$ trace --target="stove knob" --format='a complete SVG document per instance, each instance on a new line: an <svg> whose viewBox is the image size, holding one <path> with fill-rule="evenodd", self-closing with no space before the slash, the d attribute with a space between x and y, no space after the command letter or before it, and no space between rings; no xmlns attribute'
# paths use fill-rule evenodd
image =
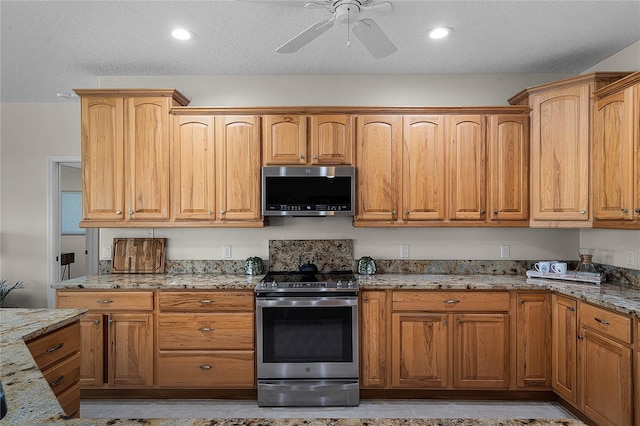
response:
<svg viewBox="0 0 640 426"><path fill-rule="evenodd" d="M273 282L272 280L271 287L275 287L273 288L277 287L277 283L275 280Z"/></svg>
<svg viewBox="0 0 640 426"><path fill-rule="evenodd" d="M260 285L262 288L265 288L267 284L265 283L267 282L261 282Z"/></svg>
<svg viewBox="0 0 640 426"><path fill-rule="evenodd" d="M354 285L351 279L350 281L349 279L348 283L348 287L353 287Z"/></svg>
<svg viewBox="0 0 640 426"><path fill-rule="evenodd" d="M340 288L342 287L342 281L340 280L338 280L336 284L337 287Z"/></svg>

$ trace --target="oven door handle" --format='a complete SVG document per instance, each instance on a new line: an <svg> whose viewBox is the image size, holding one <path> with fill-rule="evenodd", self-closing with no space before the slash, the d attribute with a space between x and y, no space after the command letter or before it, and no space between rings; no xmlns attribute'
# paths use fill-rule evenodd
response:
<svg viewBox="0 0 640 426"><path fill-rule="evenodd" d="M357 297L310 297L298 298L294 297L268 298L256 298L256 305L259 307L333 307L356 306L358 302Z"/></svg>

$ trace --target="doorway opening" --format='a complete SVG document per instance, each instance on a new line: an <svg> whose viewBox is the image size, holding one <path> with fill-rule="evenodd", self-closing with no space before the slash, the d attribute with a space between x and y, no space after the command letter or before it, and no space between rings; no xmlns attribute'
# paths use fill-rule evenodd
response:
<svg viewBox="0 0 640 426"><path fill-rule="evenodd" d="M70 278L98 273L98 255L99 233L97 229L91 228L81 229L77 226L81 216L81 197L82 181L80 156L67 156L65 157L50 157L48 167L49 184L48 193L48 283L56 283ZM55 289L48 288L47 305L50 309L55 307Z"/></svg>

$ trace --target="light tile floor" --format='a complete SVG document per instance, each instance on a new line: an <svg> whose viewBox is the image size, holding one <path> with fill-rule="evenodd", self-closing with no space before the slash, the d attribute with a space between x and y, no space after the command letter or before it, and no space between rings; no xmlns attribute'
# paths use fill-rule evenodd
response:
<svg viewBox="0 0 640 426"><path fill-rule="evenodd" d="M80 415L86 418L489 418L496 419L519 418L576 419L573 415L559 404L555 402L494 401L411 400L362 400L358 407L324 407L320 408L298 407L258 407L256 401L204 400L82 400Z"/></svg>

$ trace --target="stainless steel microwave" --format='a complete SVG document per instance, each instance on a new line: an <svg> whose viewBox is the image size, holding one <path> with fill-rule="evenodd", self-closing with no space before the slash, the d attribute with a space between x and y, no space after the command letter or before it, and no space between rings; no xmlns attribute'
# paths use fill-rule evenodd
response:
<svg viewBox="0 0 640 426"><path fill-rule="evenodd" d="M299 166L277 167L262 167L262 215L267 216L353 216L355 211L355 167L347 166Z"/></svg>

